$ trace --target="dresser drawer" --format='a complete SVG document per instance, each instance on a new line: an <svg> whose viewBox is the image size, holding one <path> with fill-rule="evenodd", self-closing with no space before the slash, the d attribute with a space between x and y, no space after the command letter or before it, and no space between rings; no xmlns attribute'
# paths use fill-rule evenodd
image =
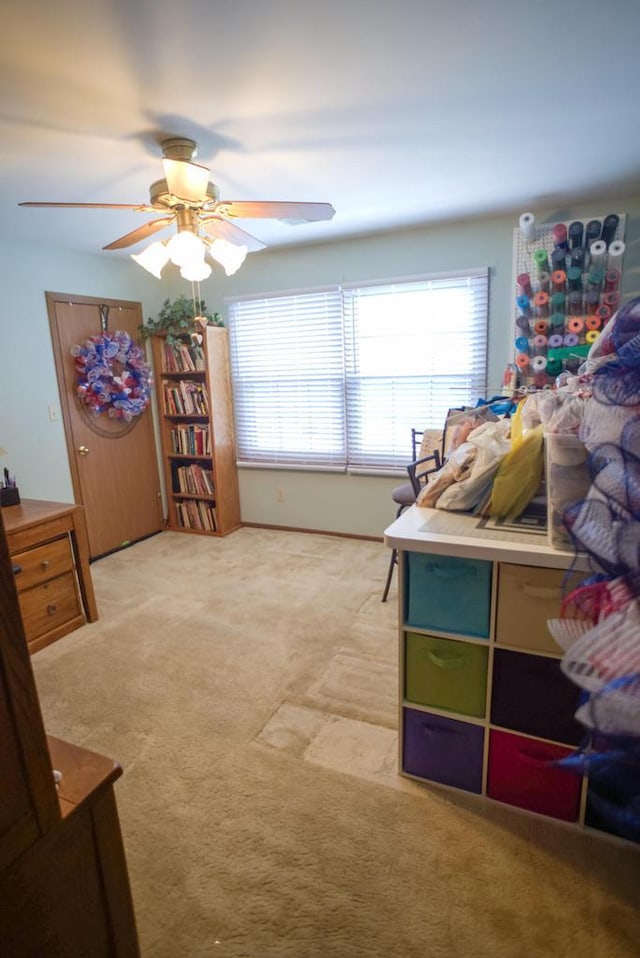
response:
<svg viewBox="0 0 640 958"><path fill-rule="evenodd" d="M418 553L408 553L408 590L406 614L407 623L413 627L476 637L488 638L490 625L490 607L492 564L488 561Z"/></svg>
<svg viewBox="0 0 640 958"><path fill-rule="evenodd" d="M486 707L486 694L488 655L488 648L483 645L417 634L409 632L406 637L405 672L405 696L411 702L475 716L484 716Z"/></svg>
<svg viewBox="0 0 640 958"><path fill-rule="evenodd" d="M26 637L30 641L83 614L82 613L74 572L70 572L20 593L19 600Z"/></svg>
<svg viewBox="0 0 640 958"><path fill-rule="evenodd" d="M66 535L53 541L17 554L12 554L12 563L19 566L21 571L16 574L15 579L16 586L19 592L73 570L73 558L69 537Z"/></svg>
<svg viewBox="0 0 640 958"><path fill-rule="evenodd" d="M560 655L563 651L548 632L547 620L558 618L563 594L562 586L566 573L560 570L505 564L500 563L498 571L498 585L496 631L496 643L533 651L548 652Z"/></svg>

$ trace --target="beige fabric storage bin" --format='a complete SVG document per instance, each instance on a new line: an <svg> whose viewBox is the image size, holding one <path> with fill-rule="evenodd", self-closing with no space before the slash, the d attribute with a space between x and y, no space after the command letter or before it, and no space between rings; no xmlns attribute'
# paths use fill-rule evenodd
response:
<svg viewBox="0 0 640 958"><path fill-rule="evenodd" d="M584 499L589 489L591 481L588 465L588 451L577 435L571 434L546 434L545 439L545 464L547 504L548 543L552 548L565 549L571 548L571 540L562 522L562 515L566 508L575 502Z"/></svg>
<svg viewBox="0 0 640 958"><path fill-rule="evenodd" d="M496 626L496 640L498 644L522 650L560 654L562 650L549 633L546 624L548 619L558 618L563 594L563 584L566 573L561 570L499 563Z"/></svg>

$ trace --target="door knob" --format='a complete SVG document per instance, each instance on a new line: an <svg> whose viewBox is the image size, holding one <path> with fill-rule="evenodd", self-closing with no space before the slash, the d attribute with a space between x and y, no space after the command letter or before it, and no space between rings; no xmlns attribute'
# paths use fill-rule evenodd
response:
<svg viewBox="0 0 640 958"><path fill-rule="evenodd" d="M78 448L78 452L81 456L85 456L89 454L90 450L86 445L80 445Z"/></svg>

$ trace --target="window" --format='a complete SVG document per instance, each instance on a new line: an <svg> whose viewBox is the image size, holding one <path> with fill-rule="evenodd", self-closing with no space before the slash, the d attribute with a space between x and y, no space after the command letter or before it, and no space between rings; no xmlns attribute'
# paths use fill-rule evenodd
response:
<svg viewBox="0 0 640 958"><path fill-rule="evenodd" d="M486 269L380 284L354 285L229 301L229 325L238 453L240 463L338 469L403 469L410 453L410 428L439 428L449 407L475 403L486 389L488 275Z"/></svg>

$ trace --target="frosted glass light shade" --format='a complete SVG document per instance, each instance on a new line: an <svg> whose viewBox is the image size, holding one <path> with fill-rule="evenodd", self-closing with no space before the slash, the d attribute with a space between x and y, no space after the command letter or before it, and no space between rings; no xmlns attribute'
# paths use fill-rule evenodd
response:
<svg viewBox="0 0 640 958"><path fill-rule="evenodd" d="M169 260L169 253L164 243L159 241L153 243L145 249L139 254L131 254L131 258L148 271L158 278L161 278L161 272L163 268Z"/></svg>
<svg viewBox="0 0 640 958"><path fill-rule="evenodd" d="M221 239L216 239L210 244L209 249L210 254L224 269L227 276L233 275L243 263L248 251L246 246L238 246Z"/></svg>
<svg viewBox="0 0 640 958"><path fill-rule="evenodd" d="M180 275L185 279L194 282L199 282L208 278L211 274L212 270L211 266L204 261L204 257L200 260L191 262L180 268Z"/></svg>
<svg viewBox="0 0 640 958"><path fill-rule="evenodd" d="M186 266L190 263L203 259L205 254L205 248L201 240L193 233L185 230L174 234L167 243L170 258L173 263L180 267Z"/></svg>

